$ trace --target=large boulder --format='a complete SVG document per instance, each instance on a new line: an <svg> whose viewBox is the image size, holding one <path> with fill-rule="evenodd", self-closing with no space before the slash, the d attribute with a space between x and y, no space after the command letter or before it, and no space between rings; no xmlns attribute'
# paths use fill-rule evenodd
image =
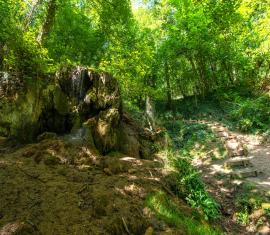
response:
<svg viewBox="0 0 270 235"><path fill-rule="evenodd" d="M6 137L13 137L22 142L27 142L32 141L41 133L47 131L56 132L61 134L66 132L66 130L71 128L71 124L69 118L69 109L65 95L59 90L57 85L53 80L37 78L30 79L26 77L19 78L16 76L5 73L0 73L0 88L1 92L0 103L0 135Z"/></svg>
<svg viewBox="0 0 270 235"><path fill-rule="evenodd" d="M36 137L44 132L54 132L60 134L65 134L83 127L89 129L87 133L92 136L91 138L99 151L104 154L112 150L118 150L119 127L121 119L121 101L120 90L116 79L107 73L103 72L96 72L87 68L77 67L64 67L54 78L38 79L20 79L7 73L0 73L0 136L9 137L14 137L23 142L33 141Z"/></svg>

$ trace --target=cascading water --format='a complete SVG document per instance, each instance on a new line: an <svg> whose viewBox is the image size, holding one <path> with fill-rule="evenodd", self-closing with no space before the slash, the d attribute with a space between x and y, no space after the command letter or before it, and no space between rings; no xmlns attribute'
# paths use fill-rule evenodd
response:
<svg viewBox="0 0 270 235"><path fill-rule="evenodd" d="M85 139L86 131L87 130L83 127L80 128L75 130L70 133L65 135L64 138L67 141L74 144L78 144L82 143Z"/></svg>
<svg viewBox="0 0 270 235"><path fill-rule="evenodd" d="M71 78L72 88L72 96L77 98L77 100L78 102L83 101L85 96L87 92L91 86L92 85L90 77L88 70L78 67L73 73Z"/></svg>

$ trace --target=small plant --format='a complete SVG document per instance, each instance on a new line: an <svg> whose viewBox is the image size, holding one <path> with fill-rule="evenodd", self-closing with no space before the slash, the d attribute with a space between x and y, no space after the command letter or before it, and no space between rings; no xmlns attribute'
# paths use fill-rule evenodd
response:
<svg viewBox="0 0 270 235"><path fill-rule="evenodd" d="M55 156L49 155L47 155L44 160L44 164L49 166L53 166L58 164L60 163L60 159Z"/></svg>
<svg viewBox="0 0 270 235"><path fill-rule="evenodd" d="M264 209L265 216L266 216L270 223L270 209Z"/></svg>
<svg viewBox="0 0 270 235"><path fill-rule="evenodd" d="M149 194L146 200L146 206L152 210L159 218L163 220L168 224L177 228L177 229L181 229L182 234L193 235L217 235L222 233L219 230L212 228L204 221L201 220L199 215L194 211L184 211L180 209L178 205L171 200L164 192L154 192L156 193Z"/></svg>
<svg viewBox="0 0 270 235"><path fill-rule="evenodd" d="M249 223L249 214L247 208L246 210L239 212L236 213L237 224L238 223L242 225L248 225Z"/></svg>
<svg viewBox="0 0 270 235"><path fill-rule="evenodd" d="M198 172L191 164L187 159L178 156L172 158L172 163L174 167L177 171L176 176L177 181L176 190L179 195L184 195L187 202L194 208L196 208L203 212L205 219L215 219L219 218L220 214L219 206L211 196L207 192Z"/></svg>
<svg viewBox="0 0 270 235"><path fill-rule="evenodd" d="M247 97L236 92L230 92L223 96L223 98L219 98L224 105L224 107L227 107L227 112L229 117L236 125L240 130L247 132L257 131L264 132L269 129L270 120L269 116L270 112L269 103L270 105L270 99L268 95L263 95L256 97L255 96Z"/></svg>
<svg viewBox="0 0 270 235"><path fill-rule="evenodd" d="M261 209L261 206L263 201L263 197L259 192L253 191L256 189L254 185L250 183L244 183L242 186L241 191L237 196L236 198L235 205L237 209L236 218L238 223L245 226L249 224L251 222L250 217L254 210Z"/></svg>

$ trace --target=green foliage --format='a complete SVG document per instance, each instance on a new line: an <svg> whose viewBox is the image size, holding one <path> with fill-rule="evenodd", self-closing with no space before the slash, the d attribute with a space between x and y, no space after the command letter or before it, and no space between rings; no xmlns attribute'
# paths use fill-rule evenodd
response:
<svg viewBox="0 0 270 235"><path fill-rule="evenodd" d="M197 170L191 165L190 161L183 157L174 155L171 159L173 165L176 171L175 175L177 180L176 190L179 195L184 195L188 203L194 208L196 208L202 211L206 219L217 219L220 215L219 206L211 196L207 192L204 183L203 183Z"/></svg>
<svg viewBox="0 0 270 235"><path fill-rule="evenodd" d="M181 231L185 234L190 235L203 235L207 234L211 235L218 234L222 234L219 230L212 228L205 223L199 220L199 216L194 213L192 215L188 215L177 206L179 205L176 204L167 197L165 193L161 192L157 192L149 195L146 200L146 205L153 211L158 215L158 217L166 222L170 225L182 230Z"/></svg>
<svg viewBox="0 0 270 235"><path fill-rule="evenodd" d="M265 89L269 84L269 31L269 6L264 2L246 0L220 1L204 0L200 2L193 0L173 0L145 1L139 5L137 1L121 0L99 1L73 0L15 1L9 0L5 1L0 0L0 13L2 17L0 36L0 63L1 69L18 71L29 76L34 76L53 71L62 63L80 64L99 68L110 72L118 78L121 84L124 98L135 105L141 106L147 95L157 100L168 101L191 95L203 95L220 88L226 88L245 83L248 87ZM261 120L250 120L244 117L240 124L245 129L261 124ZM55 3L55 11L50 11L49 7L51 2ZM44 41L40 39L44 32L48 34ZM137 6L132 9L131 2Z"/></svg>
<svg viewBox="0 0 270 235"><path fill-rule="evenodd" d="M94 24L91 15L89 16L85 11L84 7L76 7L76 1L69 0L62 3L58 8L58 12L56 16L54 26L46 42L46 47L48 48L50 57L54 59L57 63L70 61L73 63L85 65L89 65L97 63L98 59L98 54L102 49L105 42L105 37L104 33L97 29Z"/></svg>
<svg viewBox="0 0 270 235"><path fill-rule="evenodd" d="M250 220L249 218L249 214L246 209L244 211L238 212L236 214L237 223L238 223L244 226L248 225Z"/></svg>
<svg viewBox="0 0 270 235"><path fill-rule="evenodd" d="M270 209L264 209L265 214L268 219L269 221L270 219Z"/></svg>
<svg viewBox="0 0 270 235"><path fill-rule="evenodd" d="M181 198L185 198L189 205L200 210L206 218L211 220L219 218L220 214L219 206L215 200L209 195L198 171L198 170L193 167L191 161L197 157L208 157L214 158L223 157L224 153L224 149L222 147L216 140L216 138L212 131L204 124L186 124L180 121L174 122L169 121L165 118L164 122L166 127L168 128L168 134L173 141L173 145L169 147L168 155L169 165L173 167L175 171L174 176L176 180L173 189ZM217 152L219 156L211 155L209 156L209 152L215 148L218 146Z"/></svg>
<svg viewBox="0 0 270 235"><path fill-rule="evenodd" d="M224 93L220 99L223 104L229 115L228 116L232 121L236 123L236 125L240 130L248 132L259 130L260 131L267 131L270 123L270 99L269 95L261 95L257 97L252 95L248 97L240 94L236 92L231 92L229 93Z"/></svg>
<svg viewBox="0 0 270 235"><path fill-rule="evenodd" d="M32 77L39 76L45 73L55 71L59 64L66 63L97 66L107 50L108 46L112 44L113 40L120 41L124 33L128 34L123 26L129 22L132 17L130 4L128 0L124 1L115 0L105 1L96 1L72 0L64 1L60 0L28 1L13 1L9 0L4 2L0 0L0 12L3 19L1 23L0 38L0 68L9 71L15 71L21 76L27 76ZM52 1L54 8L50 9ZM46 37L42 38L45 33Z"/></svg>
<svg viewBox="0 0 270 235"><path fill-rule="evenodd" d="M225 148L212 131L207 125L198 123L188 124L180 120L176 121L167 121L163 122L163 123L167 129L169 134L173 141L175 149L178 149L179 153L182 157L186 157L187 159L202 158L212 157L212 159L218 159L223 158L226 154ZM211 155L208 153L212 153Z"/></svg>
<svg viewBox="0 0 270 235"><path fill-rule="evenodd" d="M34 33L30 31L24 31L24 25L25 15L27 11L27 6L24 1L0 1L0 13L4 20L1 22L0 39L0 68L4 69L8 71L11 70L24 75L31 76L37 75L49 70L49 61L46 50L38 45Z"/></svg>
<svg viewBox="0 0 270 235"><path fill-rule="evenodd" d="M250 215L255 211L253 210L261 209L262 201L263 203L266 199L267 200L264 195L259 192L253 184L249 183L244 183L241 187L236 197L235 203L236 209L236 218L238 223L242 225L248 225L250 222Z"/></svg>

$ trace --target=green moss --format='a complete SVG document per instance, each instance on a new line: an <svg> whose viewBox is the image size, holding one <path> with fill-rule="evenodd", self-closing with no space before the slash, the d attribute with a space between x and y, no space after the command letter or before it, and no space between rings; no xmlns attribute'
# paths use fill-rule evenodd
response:
<svg viewBox="0 0 270 235"><path fill-rule="evenodd" d="M7 124L5 126L1 125L1 132L8 136L14 136L23 141L28 141L33 139L33 135L36 131L38 127L37 122L40 115L44 107L44 98L41 92L42 88L42 84L38 81L34 83L27 83L26 93L19 93L12 101L8 102L2 103L2 108L1 112L0 117L1 122Z"/></svg>
<svg viewBox="0 0 270 235"><path fill-rule="evenodd" d="M55 109L60 113L58 114L65 115L69 113L69 108L68 99L66 95L62 92L59 86L56 86L54 90L54 105Z"/></svg>
<svg viewBox="0 0 270 235"><path fill-rule="evenodd" d="M146 203L147 207L151 209L159 218L163 220L168 224L182 230L184 234L191 235L203 235L207 234L210 235L214 235L223 234L217 229L213 228L205 222L198 220L198 216L194 215L189 215L183 211L173 202L167 197L165 193L161 192L157 192L151 194L147 196Z"/></svg>
<svg viewBox="0 0 270 235"><path fill-rule="evenodd" d="M49 155L45 157L44 162L45 165L51 166L59 164L60 162L59 158L56 157L51 155Z"/></svg>

